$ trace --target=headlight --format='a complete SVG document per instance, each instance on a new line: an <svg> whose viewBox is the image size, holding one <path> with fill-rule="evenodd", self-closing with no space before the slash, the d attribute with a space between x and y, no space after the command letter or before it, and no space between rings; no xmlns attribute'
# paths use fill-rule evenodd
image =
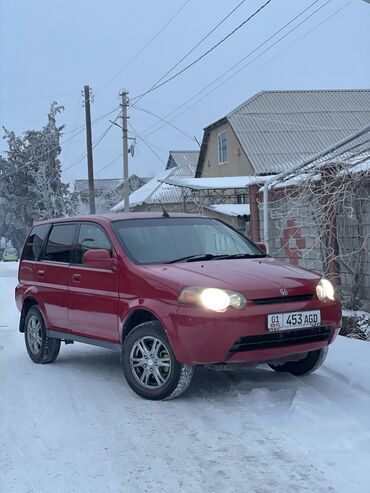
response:
<svg viewBox="0 0 370 493"><path fill-rule="evenodd" d="M334 288L332 284L329 280L325 279L321 279L316 288L316 293L318 297L321 301L325 301L330 300L334 301L335 299L335 293Z"/></svg>
<svg viewBox="0 0 370 493"><path fill-rule="evenodd" d="M217 312L224 312L229 306L237 309L241 309L247 304L247 299L241 294L237 292L215 288L185 287L181 292L178 298L179 303L186 304L196 304Z"/></svg>

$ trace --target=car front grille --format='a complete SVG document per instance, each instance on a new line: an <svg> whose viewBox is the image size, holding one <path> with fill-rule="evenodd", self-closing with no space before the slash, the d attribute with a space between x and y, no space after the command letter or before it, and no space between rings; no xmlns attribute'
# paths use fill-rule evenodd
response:
<svg viewBox="0 0 370 493"><path fill-rule="evenodd" d="M329 327L322 326L320 327L316 327L267 333L259 335L244 336L239 338L230 349L229 354L233 354L237 352L251 351L254 350L276 348L302 344L314 342L325 341L329 339L331 332Z"/></svg>
<svg viewBox="0 0 370 493"><path fill-rule="evenodd" d="M296 295L281 297L260 298L256 299L252 299L253 303L258 305L265 304L283 303L290 302L301 301L305 301L312 300L314 296L313 294L306 294L302 295Z"/></svg>

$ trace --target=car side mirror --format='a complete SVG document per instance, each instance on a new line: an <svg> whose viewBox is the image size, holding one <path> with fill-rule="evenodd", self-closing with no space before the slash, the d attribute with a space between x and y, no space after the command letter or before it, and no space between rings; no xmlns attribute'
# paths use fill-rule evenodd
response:
<svg viewBox="0 0 370 493"><path fill-rule="evenodd" d="M110 252L105 249L91 249L86 252L83 256L83 264L89 267L110 270L115 271L117 268L116 259L112 258Z"/></svg>
<svg viewBox="0 0 370 493"><path fill-rule="evenodd" d="M255 242L255 243L260 249L266 253L267 253L267 247L265 243L261 242Z"/></svg>

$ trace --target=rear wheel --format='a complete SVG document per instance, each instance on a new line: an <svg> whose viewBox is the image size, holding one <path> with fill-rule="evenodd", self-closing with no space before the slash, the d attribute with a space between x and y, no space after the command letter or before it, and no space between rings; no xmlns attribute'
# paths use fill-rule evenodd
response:
<svg viewBox="0 0 370 493"><path fill-rule="evenodd" d="M27 313L25 321L25 341L28 354L33 362L42 364L51 363L55 361L59 353L61 341L59 339L48 337L47 334L44 319L38 306L37 305L30 308Z"/></svg>
<svg viewBox="0 0 370 493"><path fill-rule="evenodd" d="M156 400L171 399L176 397L185 391L190 384L194 373L194 366L182 364L176 360L167 337L159 323L155 321L150 321L142 324L133 329L126 338L122 347L122 369L127 381L130 386L138 395L147 399Z"/></svg>
<svg viewBox="0 0 370 493"><path fill-rule="evenodd" d="M280 365L269 363L269 366L274 370L278 372L288 372L294 375L299 376L308 374L313 372L319 368L324 362L326 358L328 351L328 346L317 350L311 351L307 353L306 357L296 361L288 361Z"/></svg>

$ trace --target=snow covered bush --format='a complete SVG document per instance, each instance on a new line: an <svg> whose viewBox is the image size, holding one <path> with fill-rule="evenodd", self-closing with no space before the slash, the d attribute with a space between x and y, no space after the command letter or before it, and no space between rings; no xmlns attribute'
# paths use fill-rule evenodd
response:
<svg viewBox="0 0 370 493"><path fill-rule="evenodd" d="M56 117L64 109L55 102L51 106L48 116L48 123L40 130L30 130L25 132L24 136L16 136L15 133L4 128L4 138L9 146L5 158L0 156L0 205L1 209L0 226L0 236L4 236L12 241L13 245L19 250L22 246L27 232L34 222L53 217L59 217L69 215L76 206L74 196L68 191L68 186L61 181L61 165L58 157L61 151L60 138L63 126L57 127Z"/></svg>
<svg viewBox="0 0 370 493"><path fill-rule="evenodd" d="M340 333L342 335L367 341L370 341L370 313L365 311L347 310L343 310L343 324Z"/></svg>

